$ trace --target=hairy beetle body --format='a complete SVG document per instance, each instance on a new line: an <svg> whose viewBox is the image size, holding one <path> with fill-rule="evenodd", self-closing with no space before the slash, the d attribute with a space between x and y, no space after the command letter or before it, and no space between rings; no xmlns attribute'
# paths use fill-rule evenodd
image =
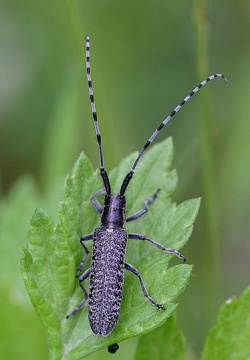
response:
<svg viewBox="0 0 250 360"><path fill-rule="evenodd" d="M111 187L108 175L104 167L104 158L102 148L102 144L93 92L90 68L90 47L89 38L87 35L86 40L86 62L88 86L95 129L99 149L100 167L100 174L105 188L100 190L91 197L92 203L101 216L101 226L95 229L93 234L83 235L80 240L82 246L85 251L85 254L77 270L77 276L79 276L79 284L84 294L84 298L81 302L67 317L76 314L85 304L88 299L89 322L94 334L99 335L106 336L110 334L114 328L118 320L120 312L123 290L124 268L137 276L144 296L156 307L161 310L164 310L164 306L158 303L149 296L141 277L139 271L130 264L125 262L125 256L127 240L132 239L149 242L159 249L167 253L172 253L185 261L185 257L180 253L173 249L164 247L153 240L141 234L131 233L127 233L124 229L125 223L136 220L148 212L149 209L148 204L154 201L157 197L159 189L149 198L143 202L143 208L132 215L126 218L126 201L124 195L135 171L137 165L144 153L159 133L172 118L191 98L195 94L205 85L210 81L216 78L222 78L226 81L225 75L219 74L211 75L192 90L173 110L157 128L146 142L136 158L130 170L123 181L118 195L111 194ZM93 245L91 267L81 274L90 252L84 243L89 240L93 240ZM103 206L97 201L96 197L105 193L105 201ZM113 344L107 348L113 354L118 348L118 344ZM89 292L87 292L82 284L89 276Z"/></svg>
<svg viewBox="0 0 250 360"><path fill-rule="evenodd" d="M89 319L90 325L94 334L100 334L106 337L112 331L118 320L121 305L124 273L125 261L125 253L127 241L127 232L123 229L99 227L100 228L95 229L93 239L93 247L91 267L89 283L89 294L88 303Z"/></svg>

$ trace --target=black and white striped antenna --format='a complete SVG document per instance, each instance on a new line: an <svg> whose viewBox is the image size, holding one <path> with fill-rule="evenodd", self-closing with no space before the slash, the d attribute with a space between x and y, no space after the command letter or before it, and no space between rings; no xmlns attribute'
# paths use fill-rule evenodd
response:
<svg viewBox="0 0 250 360"><path fill-rule="evenodd" d="M120 195L124 195L124 194L131 179L135 171L135 169L139 161L146 150L153 141L158 134L173 117L191 98L194 94L195 94L204 86L210 81L216 78L223 78L227 83L227 78L222 74L215 74L210 76L203 81L192 90L174 109L158 127L151 136L140 151L129 173L125 177L120 190Z"/></svg>
<svg viewBox="0 0 250 360"><path fill-rule="evenodd" d="M191 91L174 109L158 127L147 141L143 147L140 151L137 157L132 166L130 171L125 177L120 190L120 195L123 196L132 178L138 163L146 150L160 132L165 126L173 117L191 98L195 94L204 86L210 81L216 78L223 78L227 82L226 77L222 74L214 74L209 76ZM91 77L90 70L90 54L89 49L90 45L89 40L89 36L86 36L86 63L88 84L89 90L89 94L92 108L92 112L94 121L96 134L99 147L100 164L100 168L101 174L107 194L111 194L111 188L108 176L104 168L104 160L102 148L101 137L99 129L96 110L93 93Z"/></svg>
<svg viewBox="0 0 250 360"><path fill-rule="evenodd" d="M91 103L92 112L95 128L96 135L99 148L100 166L100 170L103 181L107 194L111 194L111 188L108 176L106 171L104 167L104 159L102 147L101 136L98 121L96 109L93 92L91 76L90 65L90 41L89 36L86 36L86 65L87 75L89 94L90 99Z"/></svg>

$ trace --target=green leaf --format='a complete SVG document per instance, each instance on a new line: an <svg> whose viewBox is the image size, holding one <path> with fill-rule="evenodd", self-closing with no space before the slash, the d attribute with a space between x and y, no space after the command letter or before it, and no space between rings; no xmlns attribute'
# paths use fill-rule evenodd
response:
<svg viewBox="0 0 250 360"><path fill-rule="evenodd" d="M130 273L125 273L124 291L120 318L113 332L107 337L93 335L89 326L86 307L74 316L66 320L66 316L79 304L83 297L82 292L77 283L75 273L83 255L79 240L82 235L92 233L99 221L99 215L92 205L90 199L91 195L102 187L99 174L93 171L89 161L82 153L75 165L72 174L66 178L62 201L59 206L60 225L55 226L52 220L41 208L37 208L32 219L28 239L28 245L24 252L22 263L22 273L31 300L47 334L51 352L51 359L80 359L111 344L123 341L128 338L148 333L163 324L176 307L175 299L185 287L189 279L192 267L187 264L181 264L168 268L168 264L173 255L164 253L146 241L129 240L127 250L126 260L138 269L149 293L156 301L164 305L166 311L160 311L146 300L140 288L138 279ZM161 188L158 199L150 207L150 211L137 221L127 225L127 231L141 233L159 242L164 246L179 249L186 243L191 233L194 220L198 212L199 200L191 200L177 206L169 201L176 185L176 172L170 169L173 154L172 143L169 139L149 149L145 155L127 192L127 213L131 214L141 209L143 201L153 195L157 188ZM118 191L125 174L129 171L136 154L132 154L125 159L118 168L112 171L110 175L111 184L114 184L114 191ZM91 242L87 242L87 247L91 246Z"/></svg>
<svg viewBox="0 0 250 360"><path fill-rule="evenodd" d="M26 292L20 272L20 255L22 248L26 243L27 232L30 219L34 210L34 204L38 203L41 199L34 181L28 176L23 176L13 185L9 192L0 202L0 319L1 317L0 328L1 337L0 346L0 359L12 359L41 360L47 358L48 354L48 348L46 338L31 304Z"/></svg>
<svg viewBox="0 0 250 360"><path fill-rule="evenodd" d="M250 335L250 288L247 288L239 299L233 298L228 299L221 308L219 313L216 326L210 331L205 345L205 349L201 360L243 360L250 359L250 341L249 343Z"/></svg>
<svg viewBox="0 0 250 360"><path fill-rule="evenodd" d="M174 316L170 316L165 323L152 332L148 334L141 336L138 343L135 356L135 360L153 360L166 360L166 358L170 359L179 360L183 360L185 353L185 343L182 334L176 330L176 320Z"/></svg>

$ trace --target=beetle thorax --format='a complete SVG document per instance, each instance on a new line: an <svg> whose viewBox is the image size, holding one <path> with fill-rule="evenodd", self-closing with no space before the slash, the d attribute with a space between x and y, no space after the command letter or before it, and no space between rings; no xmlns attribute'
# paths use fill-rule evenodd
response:
<svg viewBox="0 0 250 360"><path fill-rule="evenodd" d="M125 213L126 201L124 196L111 194L106 194L105 197L105 201L101 218L101 225L106 227L115 228L123 228L125 223L126 219Z"/></svg>

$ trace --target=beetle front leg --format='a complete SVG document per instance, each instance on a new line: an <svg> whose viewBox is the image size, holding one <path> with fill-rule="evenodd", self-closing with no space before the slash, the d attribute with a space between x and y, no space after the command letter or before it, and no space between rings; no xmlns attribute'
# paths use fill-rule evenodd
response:
<svg viewBox="0 0 250 360"><path fill-rule="evenodd" d="M106 191L104 188L100 190L99 191L92 195L91 200L92 203L97 211L101 214L102 214L103 210L103 208L96 198L96 196L102 195L102 194L106 193Z"/></svg>
<svg viewBox="0 0 250 360"><path fill-rule="evenodd" d="M132 221L136 220L142 216L146 213L147 213L149 209L148 205L149 203L154 201L157 197L158 193L159 193L160 189L156 189L158 190L149 198L143 202L143 206L145 207L134 214L130 216L126 219L126 222Z"/></svg>

